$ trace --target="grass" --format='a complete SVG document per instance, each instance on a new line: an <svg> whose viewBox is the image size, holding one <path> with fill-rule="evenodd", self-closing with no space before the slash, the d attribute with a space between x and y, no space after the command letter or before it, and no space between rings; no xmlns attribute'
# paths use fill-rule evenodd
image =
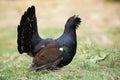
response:
<svg viewBox="0 0 120 80"><path fill-rule="evenodd" d="M105 1L114 2L120 2L120 0L107 0Z"/></svg>
<svg viewBox="0 0 120 80"><path fill-rule="evenodd" d="M32 58L28 56L25 54L20 55L17 50L16 46L16 30L12 28L10 29L5 28L1 28L0 31L0 73L0 80L120 80L120 53L119 55L120 50L119 46L120 42L118 41L117 47L115 46L109 46L105 47L97 45L95 41L94 41L89 38L88 39L84 38L82 39L78 34L78 47L77 52L72 62L68 65L64 67L60 70L54 71L49 71L45 70L38 72L29 72L29 70L28 70L30 63L31 65ZM40 33L43 37L47 37L58 38L55 36L60 36L61 32L62 34L63 29L59 28L60 29L54 28L50 29L43 29ZM102 32L106 35L112 38L113 41L117 39L118 39L119 35L119 28L110 28ZM98 58L101 58L105 53L106 57L103 59L99 60ZM91 37L86 32L84 36ZM91 35L93 34L95 33L91 33ZM91 61L91 59L93 60L95 61ZM113 35L115 34L116 36ZM79 33L78 31L77 33ZM116 44L115 42L114 44Z"/></svg>

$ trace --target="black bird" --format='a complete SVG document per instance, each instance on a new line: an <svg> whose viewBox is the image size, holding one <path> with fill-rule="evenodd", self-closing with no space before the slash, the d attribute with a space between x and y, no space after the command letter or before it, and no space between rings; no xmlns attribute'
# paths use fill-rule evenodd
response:
<svg viewBox="0 0 120 80"><path fill-rule="evenodd" d="M36 7L32 6L28 8L27 11L25 11L21 18L20 25L18 25L17 30L18 33L17 46L18 44L17 48L20 54L25 53L26 53L32 57L33 57L33 62L30 68L31 71L36 70L50 69L51 70L57 69L58 67L62 67L70 63L72 60L76 52L77 45L76 34L76 30L79 25L81 21L81 19L76 15L73 16L68 19L65 25L65 28L63 33L59 38L55 39L54 40L50 38L44 39L39 36L37 26L37 21L35 12L35 8Z"/></svg>

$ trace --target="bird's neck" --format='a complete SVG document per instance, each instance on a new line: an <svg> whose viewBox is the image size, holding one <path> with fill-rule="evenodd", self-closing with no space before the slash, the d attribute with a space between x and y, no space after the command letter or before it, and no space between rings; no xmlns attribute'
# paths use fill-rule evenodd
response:
<svg viewBox="0 0 120 80"><path fill-rule="evenodd" d="M70 28L65 28L63 35L67 35L73 39L76 40L76 30L75 30L71 28L69 29Z"/></svg>

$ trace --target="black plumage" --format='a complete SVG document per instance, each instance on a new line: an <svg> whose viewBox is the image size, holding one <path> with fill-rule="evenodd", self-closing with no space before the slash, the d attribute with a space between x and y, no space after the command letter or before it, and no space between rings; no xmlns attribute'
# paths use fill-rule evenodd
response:
<svg viewBox="0 0 120 80"><path fill-rule="evenodd" d="M31 70L37 70L48 69L52 68L55 69L57 67L61 67L66 65L70 63L72 60L76 52L77 45L76 34L76 30L79 25L81 21L81 19L77 16L75 15L69 18L66 23L64 31L62 35L56 39L52 40L51 38L43 39L39 36L37 28L37 21L35 11L35 7L33 6L31 7L29 7L27 11L23 14L21 18L20 25L19 24L17 28L18 34L18 40L17 38L18 50L20 54L24 53L24 52L33 57L33 64L35 64L30 67ZM51 60L50 56L54 56L53 61L49 62L45 59L41 60L42 53L48 60L48 61ZM39 64L43 62L40 61L43 61L44 64ZM51 64L49 67L47 64ZM47 65L46 67L45 67L42 65ZM57 60L57 57L61 57L59 58ZM53 64L54 66L54 67L52 66ZM55 65L54 63L55 61ZM55 48L52 48L53 47ZM41 67L42 66L42 69Z"/></svg>

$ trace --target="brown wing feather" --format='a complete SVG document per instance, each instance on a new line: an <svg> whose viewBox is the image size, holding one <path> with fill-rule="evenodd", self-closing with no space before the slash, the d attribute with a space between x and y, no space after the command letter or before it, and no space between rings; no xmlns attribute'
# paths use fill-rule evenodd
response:
<svg viewBox="0 0 120 80"><path fill-rule="evenodd" d="M52 42L48 44L42 49L42 50L37 53L33 60L33 65L31 66L31 70L35 70L38 69L36 70L40 69L38 70L47 69L53 69L57 67L57 66L60 62L62 58L62 52L59 50L60 46L56 45L56 44Z"/></svg>

